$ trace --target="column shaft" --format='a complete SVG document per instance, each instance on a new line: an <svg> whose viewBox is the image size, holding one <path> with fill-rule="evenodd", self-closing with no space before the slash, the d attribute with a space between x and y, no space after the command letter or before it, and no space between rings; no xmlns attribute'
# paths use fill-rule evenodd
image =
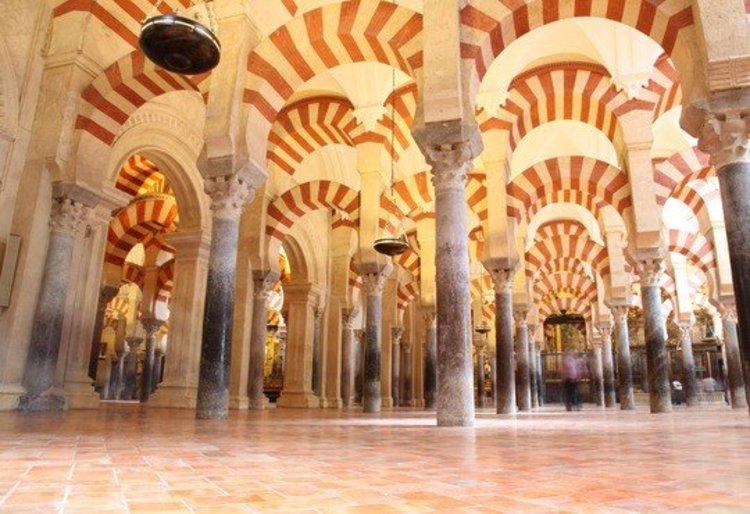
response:
<svg viewBox="0 0 750 514"><path fill-rule="evenodd" d="M400 342L403 332L403 327L392 327L392 340L391 369L391 392L393 400L393 406L400 406L400 367L401 361Z"/></svg>
<svg viewBox="0 0 750 514"><path fill-rule="evenodd" d="M737 409L746 408L748 404L745 391L746 387L742 371L742 361L739 349L737 332L736 313L733 306L725 308L722 314L722 319L726 359L727 379L727 384L732 408Z"/></svg>
<svg viewBox="0 0 750 514"><path fill-rule="evenodd" d="M632 376L632 366L629 342L629 334L627 320L627 314L628 310L627 306L617 306L612 309L615 319L615 336L617 345L618 361L618 381L621 410L631 410L635 409L635 405Z"/></svg>
<svg viewBox="0 0 750 514"><path fill-rule="evenodd" d="M150 396L155 386L154 380L156 361L156 333L164 322L154 318L142 318L141 322L146 332L146 352L144 356L144 365L142 371L141 379L140 402L144 403L148 402Z"/></svg>
<svg viewBox="0 0 750 514"><path fill-rule="evenodd" d="M413 373L412 368L413 364L412 357L412 346L411 342L408 342L402 346L403 359L402 380L402 388L401 405L405 407L413 406L413 401L412 386L413 380L412 375Z"/></svg>
<svg viewBox="0 0 750 514"><path fill-rule="evenodd" d="M531 392L531 400L532 408L539 408L539 392L538 373L537 364L538 366L537 355L536 342L533 337L529 341L530 376L531 384L530 388Z"/></svg>
<svg viewBox="0 0 750 514"><path fill-rule="evenodd" d="M605 406L605 390L603 368L602 348L596 345L593 350L592 358L593 362L592 371L592 381L594 388L594 395L595 401L598 406Z"/></svg>
<svg viewBox="0 0 750 514"><path fill-rule="evenodd" d="M366 300L366 318L363 379L363 410L367 413L381 412L381 395L380 372L381 345L382 288L378 291L369 291Z"/></svg>
<svg viewBox="0 0 750 514"><path fill-rule="evenodd" d="M496 409L498 414L510 414L516 411L516 397L514 369L513 326L513 313L512 298L510 286L510 270L500 270L495 274L503 276L493 276L495 283L496 316L495 321L496 345Z"/></svg>
<svg viewBox="0 0 750 514"><path fill-rule="evenodd" d="M267 328L267 303L271 288L277 279L277 274L263 271L255 271L253 281L254 288L253 295L252 324L250 338L248 380L248 409L261 410L268 406L268 400L264 393L264 373L265 351Z"/></svg>
<svg viewBox="0 0 750 514"><path fill-rule="evenodd" d="M698 388L693 350L692 331L692 324L688 324L680 325L683 369L683 389L685 392L686 405L690 407L699 405Z"/></svg>
<svg viewBox="0 0 750 514"><path fill-rule="evenodd" d="M520 411L531 411L530 365L529 358L528 326L526 318L527 312L521 311L516 314L517 319L516 330L517 330L518 350L516 354L517 362L517 371L518 375L517 379L518 388L517 395L518 407Z"/></svg>
<svg viewBox="0 0 750 514"><path fill-rule="evenodd" d="M641 296L643 308L647 361L650 407L652 413L670 412L672 408L668 364L660 290L658 283L658 272L654 267L661 265L653 261L647 262L641 265L647 269L641 275Z"/></svg>
<svg viewBox="0 0 750 514"><path fill-rule="evenodd" d="M606 407L614 407L616 404L615 379L614 374L614 367L612 347L612 330L609 324L604 328L600 328L602 335L602 355L603 377L605 404Z"/></svg>
<svg viewBox="0 0 750 514"><path fill-rule="evenodd" d="M341 369L342 377L342 401L344 407L349 407L354 403L355 390L354 386L355 368L355 350L354 346L355 342L353 323L357 313L350 310L343 310L342 315L343 326L342 335L342 365Z"/></svg>
<svg viewBox="0 0 750 514"><path fill-rule="evenodd" d="M433 310L425 314L425 324L426 328L424 352L424 396L426 409L434 409L436 406L437 392L437 330L435 320L436 313Z"/></svg>

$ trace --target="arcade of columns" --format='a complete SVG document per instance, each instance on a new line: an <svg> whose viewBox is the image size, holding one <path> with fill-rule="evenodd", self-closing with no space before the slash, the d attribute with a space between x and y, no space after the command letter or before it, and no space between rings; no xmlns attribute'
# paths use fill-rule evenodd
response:
<svg viewBox="0 0 750 514"><path fill-rule="evenodd" d="M264 409L268 326L284 327L283 380L277 407L348 408L359 402L366 413L397 405L436 409L438 425L472 425L477 404L504 414L538 407L542 396L545 320L572 313L584 322L595 401L608 407L635 408L629 313L642 313L650 410L655 413L671 410L666 320L678 326L686 404L697 405L699 394L693 350L696 313L706 313L721 343L731 405L746 408L745 383L750 377L750 236L750 146L750 14L742 0L519 2L513 6L493 0L216 0L208 7L223 49L220 65L205 76L179 76L154 67L137 48L139 25L152 9L149 0L109 0L97 2L6 2L0 22L0 224L0 407L27 410L98 407L102 397L122 398L126 368L142 363L138 397L149 405L195 408L198 418L225 418L230 408ZM409 240L409 250L391 259L373 251L376 238L402 234ZM104 396L100 390L99 354L108 367ZM188 2L165 0L162 9L185 9Z"/></svg>

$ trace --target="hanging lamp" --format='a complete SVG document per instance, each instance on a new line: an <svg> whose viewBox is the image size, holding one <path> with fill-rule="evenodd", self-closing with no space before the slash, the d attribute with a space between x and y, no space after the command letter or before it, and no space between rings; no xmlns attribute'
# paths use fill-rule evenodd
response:
<svg viewBox="0 0 750 514"><path fill-rule="evenodd" d="M171 72L187 75L194 75L204 73L211 70L219 63L221 50L220 42L212 30L199 22L197 14L195 19L174 12L148 17L142 25L139 40L140 48L149 59L160 67ZM209 25L213 26L211 8L205 3ZM161 3L154 7L155 11Z"/></svg>
<svg viewBox="0 0 750 514"><path fill-rule="evenodd" d="M373 244L374 250L381 254L393 257L402 254L407 251L410 247L403 231L403 219L399 227L400 234L395 237L387 237L376 239ZM391 103L391 133L390 137L391 157L390 167L391 175L390 185L391 189L390 193L393 198L394 174L394 169L395 163L393 154L395 139L395 68L392 71L392 93L393 97Z"/></svg>
<svg viewBox="0 0 750 514"><path fill-rule="evenodd" d="M475 331L479 334L484 335L490 332L490 328L487 324L483 323L475 327Z"/></svg>

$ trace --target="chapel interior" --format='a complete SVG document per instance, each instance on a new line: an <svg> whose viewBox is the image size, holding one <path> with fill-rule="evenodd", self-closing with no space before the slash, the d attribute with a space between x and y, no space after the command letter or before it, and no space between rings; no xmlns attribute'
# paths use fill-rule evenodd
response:
<svg viewBox="0 0 750 514"><path fill-rule="evenodd" d="M743 0L0 0L0 512L608 512L750 512L750 125L750 2Z"/></svg>

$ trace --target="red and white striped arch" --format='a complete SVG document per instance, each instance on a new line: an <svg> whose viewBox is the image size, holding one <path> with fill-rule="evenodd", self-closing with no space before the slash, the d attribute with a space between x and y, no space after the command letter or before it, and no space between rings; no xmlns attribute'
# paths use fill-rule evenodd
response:
<svg viewBox="0 0 750 514"><path fill-rule="evenodd" d="M581 204L592 212L598 219L599 210L606 205L611 205L624 219L632 204L631 191L626 173L603 161L583 156L565 156L542 161L527 169L515 177L507 184L508 202L508 215L527 223L537 211L547 204L563 201Z"/></svg>
<svg viewBox="0 0 750 514"><path fill-rule="evenodd" d="M281 243L288 231L298 219L310 212L323 208L338 210L346 218L349 225L353 227L358 227L359 219L359 193L348 187L332 181L314 181L303 183L281 195L268 205L267 209L268 219L266 226L266 234Z"/></svg>
<svg viewBox="0 0 750 514"><path fill-rule="evenodd" d="M420 276L420 255L412 248L408 249L403 253L393 258L393 263L400 266L405 270L410 273L415 280L419 280Z"/></svg>
<svg viewBox="0 0 750 514"><path fill-rule="evenodd" d="M588 263L601 278L608 278L610 274L609 260L606 248L596 243L586 235L556 235L556 236L537 240L534 244L525 254L525 273L528 278L532 278L536 275L536 271L544 266L547 262L564 257L573 258Z"/></svg>
<svg viewBox="0 0 750 514"><path fill-rule="evenodd" d="M121 131L124 124L137 109L150 100L168 92L177 91L191 91L206 96L208 85L207 75L188 77L171 73L157 67L138 50L136 50L115 62L81 92L80 108L74 127L91 136L100 143L110 147Z"/></svg>
<svg viewBox="0 0 750 514"><path fill-rule="evenodd" d="M654 161L654 179L657 202L663 206L670 197L674 196L675 190L693 180L711 176L715 173L709 162L709 156L701 151L696 146L679 152L666 159Z"/></svg>
<svg viewBox="0 0 750 514"><path fill-rule="evenodd" d="M160 266L157 277L157 301L165 303L169 302L174 285L174 259L171 259Z"/></svg>
<svg viewBox="0 0 750 514"><path fill-rule="evenodd" d="M105 254L105 262L119 266L123 265L129 252L136 244L155 239L155 235L175 230L178 217L176 201L172 195L155 194L138 198L115 214L109 226L107 246Z"/></svg>
<svg viewBox="0 0 750 514"><path fill-rule="evenodd" d="M384 105L386 109L385 114L377 123L372 131L362 131L355 135L354 142L358 144L371 142L383 145L386 151L394 160L398 161L405 150L414 142L411 132L417 104L417 85L412 83L403 86L390 94Z"/></svg>
<svg viewBox="0 0 750 514"><path fill-rule="evenodd" d="M358 271L354 257L351 257L349 265L349 274L348 283L350 287L354 290L360 290L363 282L361 277L358 272Z"/></svg>
<svg viewBox="0 0 750 514"><path fill-rule="evenodd" d="M382 0L348 0L326 5L293 18L259 43L248 57L244 97L244 103L259 114L269 124L273 123L278 113L299 86L324 71L344 64L371 61L393 66L416 79L416 71L422 67L422 15L398 4Z"/></svg>
<svg viewBox="0 0 750 514"><path fill-rule="evenodd" d="M547 261L540 267L536 269L531 281L535 281L537 276L544 275L550 275L562 272L575 273L585 275L593 280L596 278L594 270L589 263L573 257L559 257Z"/></svg>
<svg viewBox="0 0 750 514"><path fill-rule="evenodd" d="M420 290L419 280L413 279L406 282L399 283L396 294L397 298L397 308L402 314L408 306L410 302L419 296Z"/></svg>
<svg viewBox="0 0 750 514"><path fill-rule="evenodd" d="M716 266L714 246L712 242L702 235L680 230L669 230L669 251L679 253L686 256L689 262L708 275Z"/></svg>
<svg viewBox="0 0 750 514"><path fill-rule="evenodd" d="M143 194L156 193L173 194L171 188L167 182L166 177L162 174L157 166L148 159L138 154L134 154L125 162L117 176L115 187L133 197Z"/></svg>
<svg viewBox="0 0 750 514"><path fill-rule="evenodd" d="M460 13L462 27L461 36L461 53L463 58L470 62L480 82L496 57L512 42L534 29L559 20L577 17L593 17L604 18L631 26L657 42L668 54L672 53L680 30L693 24L692 3L688 0L636 0L628 2L617 0L540 0L508 2L493 0L470 0Z"/></svg>
<svg viewBox="0 0 750 514"><path fill-rule="evenodd" d="M131 283L137 285L141 290L143 289L144 275L144 271L142 267L130 262L125 261L122 267L122 283Z"/></svg>
<svg viewBox="0 0 750 514"><path fill-rule="evenodd" d="M593 305L589 299L576 296L568 297L561 297L555 296L539 302L538 307L538 311L541 319L545 319L553 315L559 314L564 311L570 314L578 314L582 316L587 320L592 319Z"/></svg>

